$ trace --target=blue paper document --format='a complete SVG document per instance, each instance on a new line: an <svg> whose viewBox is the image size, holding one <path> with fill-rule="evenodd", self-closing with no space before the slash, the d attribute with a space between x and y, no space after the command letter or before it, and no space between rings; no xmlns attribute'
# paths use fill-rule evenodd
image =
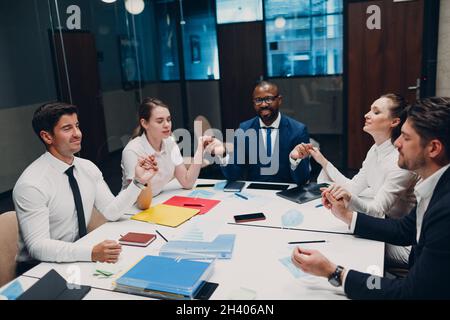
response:
<svg viewBox="0 0 450 320"><path fill-rule="evenodd" d="M235 236L234 234L223 234L217 236L212 242L198 241L169 241L162 246L160 250L160 256L167 256L176 258L191 259L209 259L213 258L224 259L230 259L234 248Z"/></svg>

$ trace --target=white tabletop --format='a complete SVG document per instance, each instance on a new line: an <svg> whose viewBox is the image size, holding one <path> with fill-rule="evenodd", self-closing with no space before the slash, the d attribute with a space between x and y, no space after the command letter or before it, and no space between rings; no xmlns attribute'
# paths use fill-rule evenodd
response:
<svg viewBox="0 0 450 320"><path fill-rule="evenodd" d="M194 227L204 230L204 240L211 240L218 234L236 234L236 239L232 259L216 260L215 269L210 281L220 284L210 299L232 299L239 296L243 292L251 292L251 297L257 299L346 299L342 288L333 288L326 279L303 275L296 278L279 260L290 256L294 245L288 245L288 241L319 240L328 240L324 243L309 244L301 246L319 250L333 262L358 271L377 271L382 274L384 261L384 243L357 238L349 234L347 226L333 216L327 209L314 207L321 201L317 200L301 205L286 200L275 195L276 191L245 189L241 192L250 196L249 201L212 188L203 189L215 193L211 199L222 200L217 206L204 215L194 217L177 228L172 228L131 220L130 215L125 215L120 221L107 223L80 239L79 243L94 245L104 240L116 240L123 234L130 232L142 232L153 233L157 230L170 240L179 237ZM40 278L53 268L70 282L92 286L93 290L84 298L89 299L141 299L141 297L111 292L113 281L145 255L158 255L159 249L165 242L160 236L146 248L125 246L118 262L114 267L118 273L110 278L100 278L94 274L97 264L89 262L65 263L41 263L18 279L29 277ZM281 227L283 214L290 210L299 211L303 217L303 222L294 228L305 230L330 231L335 233L328 233L232 225L234 215L262 211L266 216L267 220L250 223L255 225ZM174 179L159 196L154 198L152 205L161 203L175 195L187 196L193 190L182 190ZM214 183L218 181L201 179L197 183ZM134 208L126 212L130 214L139 212Z"/></svg>

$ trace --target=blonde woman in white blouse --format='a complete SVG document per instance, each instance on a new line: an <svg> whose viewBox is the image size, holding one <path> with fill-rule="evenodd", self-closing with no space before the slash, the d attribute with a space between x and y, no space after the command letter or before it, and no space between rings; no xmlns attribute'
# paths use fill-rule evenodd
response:
<svg viewBox="0 0 450 320"><path fill-rule="evenodd" d="M418 177L410 171L399 168L398 163L398 152L392 143L399 137L402 125L405 120L406 101L400 96L395 94L385 94L375 101L366 115L363 130L371 135L374 140L374 145L370 148L359 172L351 179L347 178L326 159L318 149L308 145L299 147L299 152L307 152L323 167L319 175L318 182L330 182L335 184L330 187L334 196L345 200L349 209L377 217L400 218L408 213L415 204L414 187ZM386 254L389 263L396 265L407 265L409 254L409 248L386 245Z"/></svg>
<svg viewBox="0 0 450 320"><path fill-rule="evenodd" d="M159 194L166 184L174 177L178 180L182 187L188 189L192 188L199 175L202 163L204 147L212 141L213 137L200 137L198 142L198 147L194 155L193 163L187 169L183 162L182 156L178 146L172 137L172 122L169 107L160 100L155 98L146 98L141 104L139 108L139 125L136 129L131 140L123 150L121 163L122 173L122 189L126 188L131 182L133 178L133 169L140 158L149 158L156 167L157 171L148 184L141 186L142 190L137 200L137 206L141 209L146 209L150 207L153 196Z"/></svg>

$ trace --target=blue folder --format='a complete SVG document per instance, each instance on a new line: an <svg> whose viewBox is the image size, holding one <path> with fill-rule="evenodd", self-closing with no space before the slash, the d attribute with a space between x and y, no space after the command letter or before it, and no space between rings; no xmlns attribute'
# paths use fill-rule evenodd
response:
<svg viewBox="0 0 450 320"><path fill-rule="evenodd" d="M212 242L198 241L169 241L162 246L159 253L160 256L166 256L175 258L192 259L212 259L216 258L221 259L230 259L234 248L235 236L234 234L223 234L217 236Z"/></svg>
<svg viewBox="0 0 450 320"><path fill-rule="evenodd" d="M154 256L146 256L115 282L115 290L129 293L145 295L159 298L176 299L193 299L204 283L210 278L213 269L214 261L197 261L182 259L175 259L170 257Z"/></svg>

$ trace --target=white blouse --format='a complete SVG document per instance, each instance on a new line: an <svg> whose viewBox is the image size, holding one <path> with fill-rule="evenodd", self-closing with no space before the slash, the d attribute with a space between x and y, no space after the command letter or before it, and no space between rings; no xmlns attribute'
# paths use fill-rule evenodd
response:
<svg viewBox="0 0 450 320"><path fill-rule="evenodd" d="M163 140L162 147L160 152L156 152L149 142L144 132L141 136L135 138L129 142L122 152L121 169L122 167L122 189L126 188L135 175L135 167L139 157L145 157L150 155L154 155L156 159L158 167L158 171L151 180L152 195L155 196L159 194L167 183L174 177L175 168L184 162L179 148L175 141L170 137Z"/></svg>
<svg viewBox="0 0 450 320"><path fill-rule="evenodd" d="M409 213L416 202L414 191L414 187L418 179L417 175L410 171L402 169L398 166L398 151L389 139L388 140L378 146L374 144L368 152L360 170L352 179L349 179L341 173L329 162L324 170L321 171L318 178L318 182L330 182L338 184L342 186L352 194L349 209L382 218L385 214L392 218L399 218Z"/></svg>

